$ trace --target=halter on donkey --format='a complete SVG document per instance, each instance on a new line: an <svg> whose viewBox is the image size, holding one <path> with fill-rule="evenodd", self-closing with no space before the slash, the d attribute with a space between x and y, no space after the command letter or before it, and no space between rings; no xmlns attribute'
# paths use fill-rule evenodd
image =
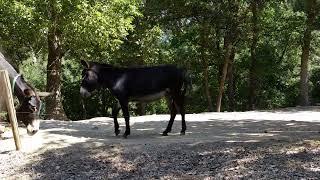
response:
<svg viewBox="0 0 320 180"><path fill-rule="evenodd" d="M34 135L39 129L40 122L39 119L40 110L41 106L41 102L40 98L37 94L33 87L28 84L24 79L6 60L2 53L0 51L0 70L7 70L9 75L9 77L12 83L12 90L14 94L18 99L20 104L19 105L16 110L17 114L17 117L18 121L21 121L26 125L27 129L27 133L30 135Z"/></svg>

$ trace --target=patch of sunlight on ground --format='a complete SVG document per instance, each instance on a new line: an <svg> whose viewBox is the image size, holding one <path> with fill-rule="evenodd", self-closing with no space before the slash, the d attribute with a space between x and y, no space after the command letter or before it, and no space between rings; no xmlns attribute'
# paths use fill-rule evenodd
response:
<svg viewBox="0 0 320 180"><path fill-rule="evenodd" d="M227 135L234 136L249 136L264 137L272 137L276 135L277 134L265 133L230 133Z"/></svg>

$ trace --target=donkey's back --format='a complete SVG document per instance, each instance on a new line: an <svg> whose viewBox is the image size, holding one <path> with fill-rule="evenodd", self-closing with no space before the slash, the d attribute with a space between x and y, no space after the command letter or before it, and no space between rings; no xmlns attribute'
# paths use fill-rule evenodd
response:
<svg viewBox="0 0 320 180"><path fill-rule="evenodd" d="M161 66L148 67L136 68L126 68L122 69L122 75L116 80L115 85L118 85L122 84L128 93L128 96L133 96L133 97L152 94L155 93L160 93L164 91L177 92L181 90L184 80L184 73L183 69L177 68L176 66L168 65Z"/></svg>

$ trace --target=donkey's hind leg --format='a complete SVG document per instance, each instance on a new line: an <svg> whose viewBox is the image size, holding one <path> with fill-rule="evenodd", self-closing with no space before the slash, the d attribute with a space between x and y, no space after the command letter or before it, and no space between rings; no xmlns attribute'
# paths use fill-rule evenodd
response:
<svg viewBox="0 0 320 180"><path fill-rule="evenodd" d="M179 113L180 111L181 117L182 128L180 134L181 135L185 135L186 128L185 113L185 99L184 95L179 95L176 101L175 106L176 104L176 109L178 109Z"/></svg>
<svg viewBox="0 0 320 180"><path fill-rule="evenodd" d="M123 135L124 138L127 138L128 135L130 135L130 125L129 118L130 120L129 114L128 103L128 99L124 98L120 98L122 99L119 99L119 103L120 103L123 114L125 121L126 129Z"/></svg>
<svg viewBox="0 0 320 180"><path fill-rule="evenodd" d="M163 133L162 135L165 136L167 136L170 131L171 133L173 123L176 116L177 112L176 106L174 105L175 103L173 98L167 98L168 103L170 111L170 119L166 129Z"/></svg>
<svg viewBox="0 0 320 180"><path fill-rule="evenodd" d="M112 115L114 119L114 128L115 132L114 130L116 136L118 136L119 132L120 134L119 125L117 120L117 116L120 110L120 106L118 102L116 103L115 103L112 109Z"/></svg>

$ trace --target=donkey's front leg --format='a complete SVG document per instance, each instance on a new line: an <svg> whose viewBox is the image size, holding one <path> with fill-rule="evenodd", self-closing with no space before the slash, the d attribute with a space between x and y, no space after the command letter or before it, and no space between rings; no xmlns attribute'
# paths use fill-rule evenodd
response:
<svg viewBox="0 0 320 180"><path fill-rule="evenodd" d="M186 128L185 113L185 107L184 100L184 96L180 96L178 99L177 104L178 107L176 108L179 109L181 116L182 122L181 120L182 124L182 128L180 134L181 135L185 135L185 133L187 126Z"/></svg>
<svg viewBox="0 0 320 180"><path fill-rule="evenodd" d="M119 125L117 120L117 116L119 112L120 108L120 106L118 102L116 103L115 103L112 109L112 115L114 119L114 128L115 132L114 130L116 136L118 136L119 132L120 134Z"/></svg>
<svg viewBox="0 0 320 180"><path fill-rule="evenodd" d="M127 138L128 135L130 135L130 128L129 115L128 104L128 100L122 100L124 101L120 101L120 103L122 110L125 120L126 129L124 134L123 135L124 138Z"/></svg>

